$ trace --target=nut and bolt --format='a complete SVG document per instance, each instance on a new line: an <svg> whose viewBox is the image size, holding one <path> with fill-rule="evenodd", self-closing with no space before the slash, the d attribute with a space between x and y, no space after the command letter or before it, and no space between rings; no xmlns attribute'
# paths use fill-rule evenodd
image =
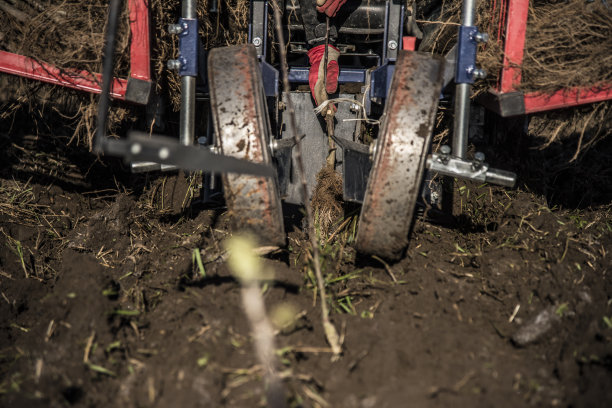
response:
<svg viewBox="0 0 612 408"><path fill-rule="evenodd" d="M482 152L476 152L474 155L474 159L472 165L475 170L477 170L481 169L484 163L485 158L485 154Z"/></svg>
<svg viewBox="0 0 612 408"><path fill-rule="evenodd" d="M486 78L487 74L487 72L483 69L477 68L473 70L472 73L474 79L482 79Z"/></svg>
<svg viewBox="0 0 612 408"><path fill-rule="evenodd" d="M450 158L451 151L451 147L447 145L442 145L440 148L439 155L439 159L443 164L447 164Z"/></svg>
<svg viewBox="0 0 612 408"><path fill-rule="evenodd" d="M254 39L253 37L252 44L257 47L258 47L262 45L262 39L259 37L255 37Z"/></svg>
<svg viewBox="0 0 612 408"><path fill-rule="evenodd" d="M369 157L372 162L375 158L377 153L378 147L378 139L377 139L371 143L369 147Z"/></svg>
<svg viewBox="0 0 612 408"><path fill-rule="evenodd" d="M271 139L269 144L270 150L273 156L278 148L278 143L276 139Z"/></svg>
<svg viewBox="0 0 612 408"><path fill-rule="evenodd" d="M398 47L398 43L394 40L390 40L388 43L388 48L391 50L396 50Z"/></svg>
<svg viewBox="0 0 612 408"><path fill-rule="evenodd" d="M130 150L131 154L136 155L142 152L142 148L141 144L137 143L134 143L130 148Z"/></svg>
<svg viewBox="0 0 612 408"><path fill-rule="evenodd" d="M163 160L167 159L170 155L170 151L167 147L163 147L159 150L158 155L158 157L162 160Z"/></svg>
<svg viewBox="0 0 612 408"><path fill-rule="evenodd" d="M485 33L477 32L473 37L476 42L481 43L485 43L489 41L489 37L488 33Z"/></svg>
<svg viewBox="0 0 612 408"><path fill-rule="evenodd" d="M183 62L178 59L172 59L168 61L167 64L168 69L172 70L176 70L176 71L180 70L183 66Z"/></svg>
<svg viewBox="0 0 612 408"><path fill-rule="evenodd" d="M357 113L359 111L360 107L357 103L352 103L349 108L352 113Z"/></svg>
<svg viewBox="0 0 612 408"><path fill-rule="evenodd" d="M178 35L184 32L185 31L185 27L183 25L179 24L169 24L168 29L169 34L176 35Z"/></svg>

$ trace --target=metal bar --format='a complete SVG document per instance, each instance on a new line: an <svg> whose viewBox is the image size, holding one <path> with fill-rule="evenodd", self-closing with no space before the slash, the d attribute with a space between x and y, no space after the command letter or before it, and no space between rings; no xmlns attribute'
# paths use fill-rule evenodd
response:
<svg viewBox="0 0 612 408"><path fill-rule="evenodd" d="M464 0L463 4L462 13L462 25L467 26L474 26L475 4L475 0Z"/></svg>
<svg viewBox="0 0 612 408"><path fill-rule="evenodd" d="M467 152L468 134L469 126L470 100L471 84L467 83L457 83L455 90L455 108L454 129L452 143L452 154L456 157L464 159ZM474 26L475 0L464 0L462 12L462 26Z"/></svg>
<svg viewBox="0 0 612 408"><path fill-rule="evenodd" d="M122 0L111 0L109 8L109 13L105 36L105 42L103 52L103 74L101 92L98 104L97 126L95 140L95 150L99 152L104 148L106 140L106 128L109 104L110 104L110 91L113 79L114 56L115 52L115 45L120 9L122 4Z"/></svg>
<svg viewBox="0 0 612 408"><path fill-rule="evenodd" d="M196 89L196 76L181 76L181 95L180 124L180 143L183 145L189 145L193 144L193 140L195 133L195 109L196 99L195 95ZM182 17L185 19L193 19L197 18L196 11L196 0L183 0L182 5Z"/></svg>
<svg viewBox="0 0 612 408"><path fill-rule="evenodd" d="M585 89L561 90L551 95L536 93L528 93L524 95L525 113L532 113L575 106L583 104L598 102L612 99L612 85L604 85L599 90Z"/></svg>
<svg viewBox="0 0 612 408"><path fill-rule="evenodd" d="M521 72L520 65L522 65L528 13L529 0L509 0L507 18L507 23L505 37L503 65L499 87L499 91L503 93L515 91L521 80Z"/></svg>
<svg viewBox="0 0 612 408"><path fill-rule="evenodd" d="M470 107L470 100L471 84L465 83L457 84L455 90L455 104L454 131L452 141L452 152L453 156L463 159L466 157L467 150Z"/></svg>
<svg viewBox="0 0 612 408"><path fill-rule="evenodd" d="M267 33L268 0L250 0L249 33L248 41L256 47L257 55L265 60L266 55Z"/></svg>
<svg viewBox="0 0 612 408"><path fill-rule="evenodd" d="M340 68L338 80L339 83L364 83L366 74L364 69L352 68ZM289 71L289 82L293 83L297 83L308 84L309 67L291 67Z"/></svg>
<svg viewBox="0 0 612 408"><path fill-rule="evenodd" d="M483 183L484 182L513 188L516 183L516 174L505 170L490 168L487 163L478 163L452 157L447 157L438 153L433 153L427 157L426 164L428 169L441 175L475 181Z"/></svg>
<svg viewBox="0 0 612 408"><path fill-rule="evenodd" d="M390 61L396 61L401 44L401 37L402 33L404 6L399 0L388 0L385 19L385 25L386 29L384 38L383 49L383 63Z"/></svg>
<svg viewBox="0 0 612 408"><path fill-rule="evenodd" d="M4 51L0 51L0 72L16 75L26 78L96 94L101 94L102 74L70 69L61 69L52 64L47 63L25 56ZM131 41L130 45L130 77L139 80L150 82L151 78L150 58L149 15L147 0L129 0ZM124 79L114 78L111 84L110 97L114 99L125 100L128 87L128 81ZM130 102L141 103L137 99Z"/></svg>
<svg viewBox="0 0 612 408"><path fill-rule="evenodd" d="M99 94L101 90L102 75L97 73L93 74L87 71L80 71L68 69L61 69L51 64L40 62L32 58L0 50L0 72L21 76L27 78L89 92ZM110 96L115 99L124 100L127 87L127 81L123 79L114 78L112 82Z"/></svg>
<svg viewBox="0 0 612 408"><path fill-rule="evenodd" d="M150 43L150 26L148 0L129 0L128 4L129 8L129 15L131 39L130 46L130 76L134 78L147 81L151 80Z"/></svg>

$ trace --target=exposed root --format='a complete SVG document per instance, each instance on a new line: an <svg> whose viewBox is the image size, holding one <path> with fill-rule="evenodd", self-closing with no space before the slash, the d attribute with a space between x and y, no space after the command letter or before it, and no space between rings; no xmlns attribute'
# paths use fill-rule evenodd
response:
<svg viewBox="0 0 612 408"><path fill-rule="evenodd" d="M312 205L321 236L325 236L329 234L333 225L343 214L343 209L341 204L343 195L342 184L342 179L339 173L327 166L321 169L317 175L317 182L312 199Z"/></svg>

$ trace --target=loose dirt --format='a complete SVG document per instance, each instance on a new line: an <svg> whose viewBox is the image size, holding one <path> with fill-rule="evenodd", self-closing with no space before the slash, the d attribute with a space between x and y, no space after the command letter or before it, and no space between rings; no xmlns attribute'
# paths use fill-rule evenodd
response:
<svg viewBox="0 0 612 408"><path fill-rule="evenodd" d="M334 362L321 327L319 300L307 261L307 245L298 216L287 217L289 245L267 256L264 265L275 273L275 280L265 287L264 296L269 312L291 305L293 321L276 332L277 354L290 406L374 407L421 406L606 406L612 402L609 385L612 356L611 254L612 242L611 173L606 166L612 155L612 144L608 138L570 164L573 146L555 144L539 150L545 139L515 134L487 153L492 161L519 171L519 187L515 189L460 183L455 188L456 217L442 217L431 210L417 220L405 258L391 266L377 259L357 255L352 247L357 220L353 212L322 241L322 265L330 297L331 318L343 337L343 355ZM252 336L240 305L240 287L227 268L222 242L231 235L223 208L206 208L197 202L199 177L176 174L131 176L121 162L97 158L83 149L67 144L67 137L42 131L32 137L26 121L16 121L9 132L1 132L0 211L0 405L9 407L58 406L218 406L249 407L265 405L261 369L254 354ZM194 250L201 254L203 269L194 260Z"/></svg>
<svg viewBox="0 0 612 408"><path fill-rule="evenodd" d="M608 103L533 117L530 123L486 120L484 136L494 143L485 152L491 164L520 173L518 187L512 190L461 182L454 186L454 217L428 209L416 221L405 257L395 265L355 253L353 242L358 221L355 208L344 208L344 218L326 228L320 246L332 320L343 338L343 354L334 361L320 323L320 299L308 260L309 250L299 212L285 211L289 245L266 256L264 264L276 277L262 291L271 317L279 310L293 310L289 324L277 328L276 344L288 405L310 407L564 406L587 407L611 405L612 335L612 178ZM225 208L199 202L201 175L167 174L131 175L123 162L94 156L70 138L91 136L95 117L95 98L63 93L62 105L51 88L16 81L1 75L0 167L0 407L121 406L250 407L266 405L262 369L254 353L252 335L241 307L240 286L227 267L223 241L232 235ZM164 72L165 61L177 52L164 27L177 18L178 1L151 1L156 34L153 66L160 89L175 96L168 104L177 109L177 78ZM201 30L207 46L235 43L245 37L245 1L216 2L223 12L203 19ZM451 43L457 26L447 24L430 48L439 51ZM328 204L338 211L336 184L330 183ZM491 44L492 66L499 68L501 51ZM82 69L99 70L97 53ZM200 12L212 9L213 1L203 1ZM456 2L449 2L449 12L457 18ZM119 106L117 124L127 115ZM12 27L23 27L6 14ZM18 3L22 13L35 11ZM44 20L65 17L47 13ZM19 88L26 96L11 93ZM103 17L95 7L92 15Z"/></svg>

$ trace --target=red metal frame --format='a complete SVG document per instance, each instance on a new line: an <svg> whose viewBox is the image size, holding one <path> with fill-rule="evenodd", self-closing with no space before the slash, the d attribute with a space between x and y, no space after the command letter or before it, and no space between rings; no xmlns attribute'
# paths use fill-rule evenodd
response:
<svg viewBox="0 0 612 408"><path fill-rule="evenodd" d="M111 97L120 100L129 100L136 103L147 103L140 99L131 99L128 90L128 83L133 79L150 83L151 79L150 56L150 34L148 0L128 0L131 38L130 45L130 75L129 79L114 78L111 87ZM102 74L68 69L61 69L53 65L28 57L10 52L0 51L0 72L3 72L58 85L94 93L101 93Z"/></svg>
<svg viewBox="0 0 612 408"><path fill-rule="evenodd" d="M517 92L521 81L521 71L520 67L523 61L523 57L528 14L529 0L508 0L507 19L505 38L503 66L497 92L498 96L508 93ZM534 92L524 94L523 97L525 114L575 106L582 104L590 103L612 99L612 86L608 83L595 88L585 88L563 89L551 95Z"/></svg>

